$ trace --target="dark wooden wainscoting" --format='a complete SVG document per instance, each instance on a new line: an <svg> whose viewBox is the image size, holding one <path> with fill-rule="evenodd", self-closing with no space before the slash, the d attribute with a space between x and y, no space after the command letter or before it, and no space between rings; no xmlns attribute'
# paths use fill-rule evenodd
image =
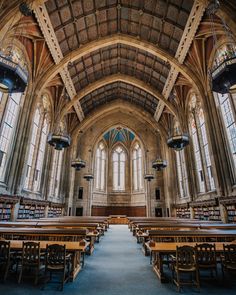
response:
<svg viewBox="0 0 236 295"><path fill-rule="evenodd" d="M146 215L146 208L145 206L139 207L121 207L123 206L118 207L106 206L108 207L96 206L92 206L92 216L101 216L118 215L122 215L131 216L136 217L134 216L141 217L145 217Z"/></svg>

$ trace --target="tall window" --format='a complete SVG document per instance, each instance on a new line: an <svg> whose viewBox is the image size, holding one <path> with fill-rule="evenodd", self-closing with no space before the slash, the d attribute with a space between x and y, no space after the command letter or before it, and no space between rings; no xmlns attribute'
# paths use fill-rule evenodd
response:
<svg viewBox="0 0 236 295"><path fill-rule="evenodd" d="M113 152L112 158L113 166L113 189L116 191L124 191L125 189L125 168L126 156L124 151L122 147L121 146L117 146Z"/></svg>
<svg viewBox="0 0 236 295"><path fill-rule="evenodd" d="M52 196L59 196L60 186L60 182L62 169L62 165L63 155L64 151L54 150L53 153L53 157L51 173L50 178L49 191L49 195Z"/></svg>
<svg viewBox="0 0 236 295"><path fill-rule="evenodd" d="M142 151L140 145L137 143L136 143L132 154L133 170L133 187L135 191L139 191L143 189L143 180L142 161Z"/></svg>
<svg viewBox="0 0 236 295"><path fill-rule="evenodd" d="M106 161L106 157L105 146L103 142L101 142L98 146L97 150L96 151L96 177L95 186L97 190L105 191L105 183Z"/></svg>
<svg viewBox="0 0 236 295"><path fill-rule="evenodd" d="M193 145L195 157L195 162L198 181L198 192L202 193L208 191L215 190L215 184L214 179L212 173L212 167L209 150L209 146L207 137L205 119L203 111L200 104L197 100L195 95L193 95L191 103L191 110L192 112L190 122L190 127L192 135Z"/></svg>
<svg viewBox="0 0 236 295"><path fill-rule="evenodd" d="M222 119L223 125L228 143L230 155L232 159L232 165L235 173L236 165L236 128L235 111L235 107L234 103L235 99L235 93L231 94L232 93L222 94L218 93L214 93L215 101L218 108L220 112ZM224 45L217 49L217 50L214 61L213 67L217 66L224 60L226 56L231 55L236 49L235 45L231 44L224 44ZM234 47L234 50L231 49Z"/></svg>
<svg viewBox="0 0 236 295"><path fill-rule="evenodd" d="M208 141L207 137L206 130L205 120L202 108L199 111L199 133L201 133L202 139L202 143L205 159L206 163L207 173L210 185L210 190L214 190L215 189L215 185L214 180L212 173L211 159L210 158Z"/></svg>
<svg viewBox="0 0 236 295"><path fill-rule="evenodd" d="M176 153L177 171L179 187L180 198L183 198L188 196L189 195L188 182L186 167L184 152L184 150L182 150Z"/></svg>
<svg viewBox="0 0 236 295"><path fill-rule="evenodd" d="M219 94L217 93L218 102L222 116L225 129L230 148L231 153L233 158L234 165L236 168L236 126L235 117L233 111L233 107L232 96L229 94Z"/></svg>
<svg viewBox="0 0 236 295"><path fill-rule="evenodd" d="M19 111L22 94L20 93L14 93L6 96L5 105L4 102L3 97L4 95L0 92L1 101L2 119L0 130L0 181L4 181L8 158L9 158L12 146L12 142L16 126Z"/></svg>
<svg viewBox="0 0 236 295"><path fill-rule="evenodd" d="M197 129L195 124L195 120L193 118L191 121L191 127L193 143L194 150L195 156L196 167L198 179L199 187L199 191L202 192L200 193L205 192L205 187L204 176L201 159L200 149L198 137L197 133Z"/></svg>
<svg viewBox="0 0 236 295"><path fill-rule="evenodd" d="M24 188L29 190L38 191L40 190L40 184L41 184L43 164L45 152L47 135L48 131L48 125L44 110L37 108L33 120L33 124L31 136L30 141L30 145L27 159L25 180L24 184Z"/></svg>
<svg viewBox="0 0 236 295"><path fill-rule="evenodd" d="M39 191L40 189L40 185L42 173L43 164L46 146L48 130L49 128L47 121L45 117L43 124L39 146L38 152L35 169L34 178L34 182L33 187L34 191Z"/></svg>
<svg viewBox="0 0 236 295"><path fill-rule="evenodd" d="M30 176L32 175L31 171L32 171L33 162L37 144L37 137L40 126L39 127L40 121L40 114L39 109L36 109L35 115L33 121L33 125L31 137L30 146L28 154L27 166L26 173L25 183L24 187L28 189L30 188Z"/></svg>

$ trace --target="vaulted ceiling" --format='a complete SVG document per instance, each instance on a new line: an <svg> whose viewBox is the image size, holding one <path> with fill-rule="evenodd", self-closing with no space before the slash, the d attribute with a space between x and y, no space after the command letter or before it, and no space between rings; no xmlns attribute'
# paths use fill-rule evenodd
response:
<svg viewBox="0 0 236 295"><path fill-rule="evenodd" d="M63 56L85 45L104 37L119 34L134 37L141 41L145 41L165 51L171 56L175 57L183 32L193 5L194 0L131 0L48 0L45 5ZM163 90L170 70L169 63L146 51L128 45L116 43L91 52L68 64L69 73L77 93L98 80L116 74L120 74L133 77L156 89L161 94ZM80 101L83 112L85 116L98 107L112 100L119 99L126 100L139 106L154 115L159 102L158 98L138 87L122 81L110 83L85 95Z"/></svg>

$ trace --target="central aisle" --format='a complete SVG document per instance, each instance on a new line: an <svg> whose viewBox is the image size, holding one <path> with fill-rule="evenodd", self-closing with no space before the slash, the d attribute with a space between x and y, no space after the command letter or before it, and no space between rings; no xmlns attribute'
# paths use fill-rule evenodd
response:
<svg viewBox="0 0 236 295"><path fill-rule="evenodd" d="M77 294L82 295L130 295L147 295L147 288L148 290L148 295L156 294L161 291L159 282L150 265L149 264L149 258L145 257L141 252L141 247L128 229L128 225L111 225L108 231L102 239L101 243L95 245L95 251L92 256L85 260L86 264L84 270L80 273L76 282ZM66 288L74 289L75 285L71 284L66 286Z"/></svg>

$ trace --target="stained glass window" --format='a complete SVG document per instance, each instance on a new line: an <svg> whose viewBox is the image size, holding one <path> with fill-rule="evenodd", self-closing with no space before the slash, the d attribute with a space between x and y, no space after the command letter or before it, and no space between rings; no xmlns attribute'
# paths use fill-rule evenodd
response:
<svg viewBox="0 0 236 295"><path fill-rule="evenodd" d="M126 156L124 151L122 147L121 146L117 146L113 152L112 158L113 166L113 189L116 191L124 191L125 189L125 170Z"/></svg>

